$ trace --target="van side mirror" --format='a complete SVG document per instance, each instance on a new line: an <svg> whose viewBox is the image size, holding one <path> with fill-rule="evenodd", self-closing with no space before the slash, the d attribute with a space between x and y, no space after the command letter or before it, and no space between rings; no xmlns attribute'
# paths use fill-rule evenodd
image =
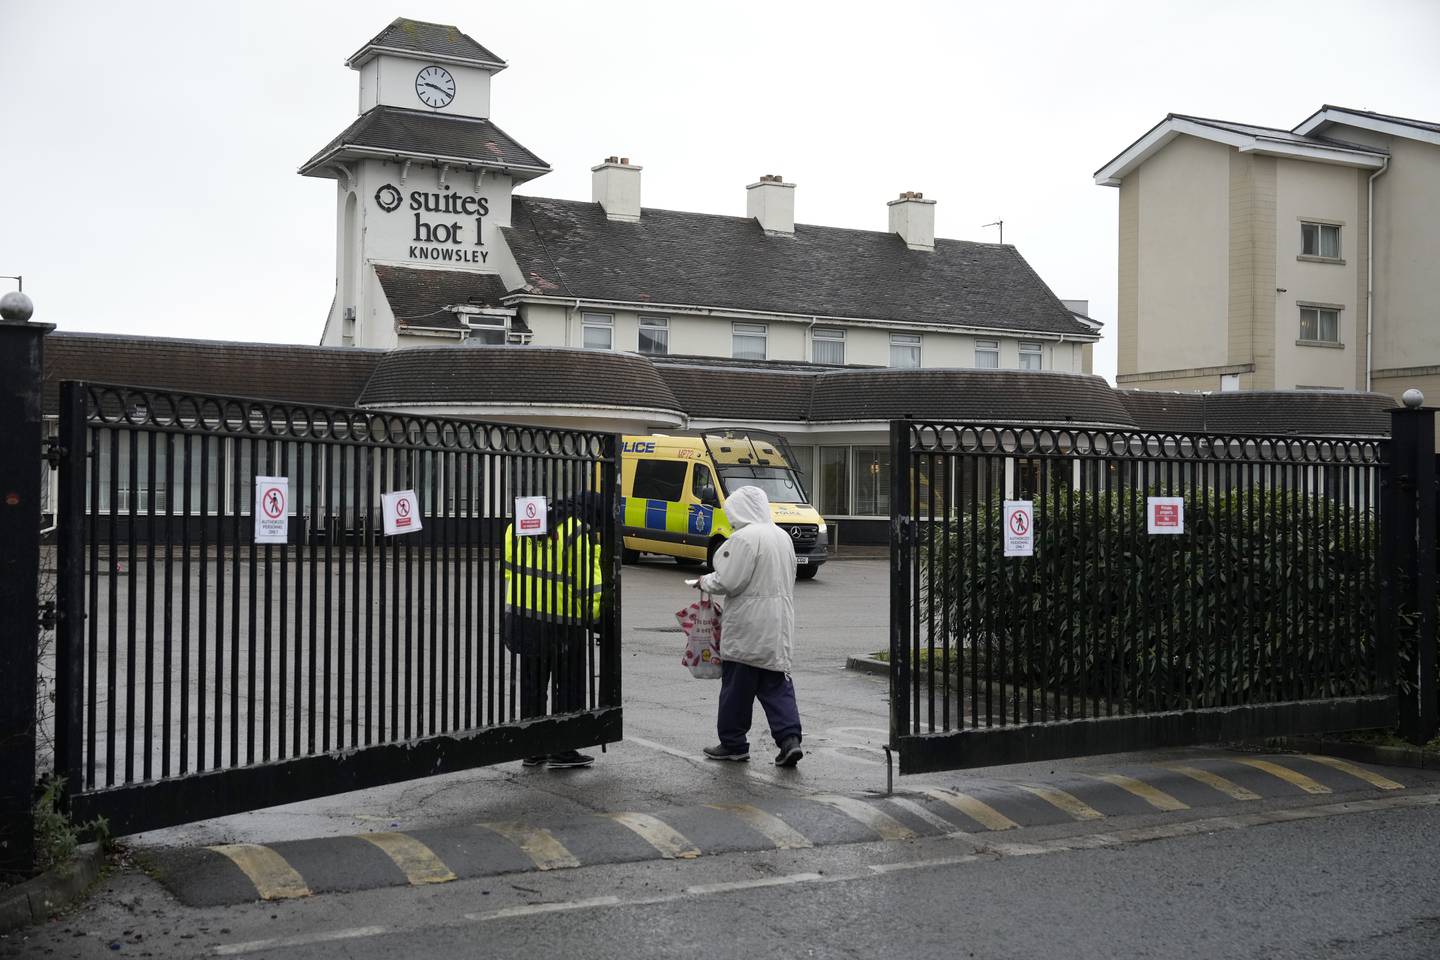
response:
<svg viewBox="0 0 1440 960"><path fill-rule="evenodd" d="M707 484L700 487L700 499L703 504L710 506L720 506L716 489L713 485Z"/></svg>

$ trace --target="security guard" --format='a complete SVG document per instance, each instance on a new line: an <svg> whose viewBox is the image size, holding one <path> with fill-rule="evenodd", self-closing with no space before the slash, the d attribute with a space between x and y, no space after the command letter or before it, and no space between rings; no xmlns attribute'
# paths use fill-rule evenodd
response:
<svg viewBox="0 0 1440 960"><path fill-rule="evenodd" d="M547 535L517 538L511 525L504 534L506 597L504 637L507 648L520 656L520 693L522 718L547 717L546 702L548 692L553 715L585 710L588 684L587 656L589 634L599 628L603 575L598 535L603 512L601 496L587 491L551 507ZM524 765L559 769L589 766L595 758L572 750L565 753L525 758Z"/></svg>

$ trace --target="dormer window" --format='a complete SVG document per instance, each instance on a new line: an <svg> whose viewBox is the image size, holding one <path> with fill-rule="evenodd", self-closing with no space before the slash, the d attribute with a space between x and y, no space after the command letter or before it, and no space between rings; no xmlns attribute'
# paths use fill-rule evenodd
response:
<svg viewBox="0 0 1440 960"><path fill-rule="evenodd" d="M486 345L503 345L507 343L509 330L509 316L502 314L465 313L460 315L468 328L463 338L468 342Z"/></svg>

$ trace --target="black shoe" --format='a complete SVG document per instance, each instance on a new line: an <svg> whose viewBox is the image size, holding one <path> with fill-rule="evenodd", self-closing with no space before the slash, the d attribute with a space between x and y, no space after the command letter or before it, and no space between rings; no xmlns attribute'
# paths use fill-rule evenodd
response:
<svg viewBox="0 0 1440 960"><path fill-rule="evenodd" d="M704 748L703 752L706 757L713 760L743 762L748 761L749 757L748 749L732 749L722 744Z"/></svg>
<svg viewBox="0 0 1440 960"><path fill-rule="evenodd" d="M549 758L544 755L523 758L522 767L536 767L545 765Z"/></svg>
<svg viewBox="0 0 1440 960"><path fill-rule="evenodd" d="M787 740L780 745L780 749L774 761L776 766L785 767L795 767L803 756L799 740L793 738Z"/></svg>
<svg viewBox="0 0 1440 960"><path fill-rule="evenodd" d="M548 769L565 769L585 767L594 763L595 757L587 755L572 750L552 755L548 758Z"/></svg>

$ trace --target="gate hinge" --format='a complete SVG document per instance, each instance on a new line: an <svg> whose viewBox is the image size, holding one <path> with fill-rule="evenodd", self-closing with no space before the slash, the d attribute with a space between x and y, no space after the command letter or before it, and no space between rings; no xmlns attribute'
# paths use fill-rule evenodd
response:
<svg viewBox="0 0 1440 960"><path fill-rule="evenodd" d="M52 469L58 469L68 452L67 448L61 445L58 438L46 438L43 442L46 448L43 457Z"/></svg>
<svg viewBox="0 0 1440 960"><path fill-rule="evenodd" d="M43 630L50 631L54 630L58 624L59 616L55 601L47 601L40 605L39 625Z"/></svg>

